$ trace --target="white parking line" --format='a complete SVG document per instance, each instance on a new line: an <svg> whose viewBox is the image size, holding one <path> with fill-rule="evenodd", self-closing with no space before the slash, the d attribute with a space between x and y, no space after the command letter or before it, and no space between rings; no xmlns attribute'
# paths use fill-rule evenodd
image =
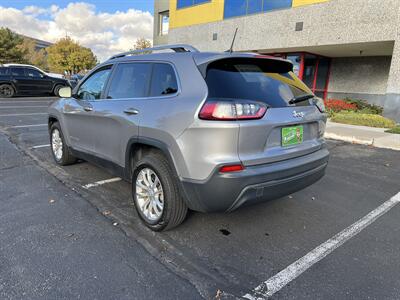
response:
<svg viewBox="0 0 400 300"><path fill-rule="evenodd" d="M0 114L0 117L15 116L22 116L37 115L47 115L48 113L25 113L20 114Z"/></svg>
<svg viewBox="0 0 400 300"><path fill-rule="evenodd" d="M249 293L243 296L243 298L254 300L257 299L265 299L270 297L311 267L356 235L386 213L400 202L400 192L362 218L311 251L269 279L258 286Z"/></svg>
<svg viewBox="0 0 400 300"><path fill-rule="evenodd" d="M39 145L31 147L31 149L35 149L47 147L50 147L50 144L46 144L42 145Z"/></svg>
<svg viewBox="0 0 400 300"><path fill-rule="evenodd" d="M27 101L23 100L11 101L4 101L0 100L0 103L12 104L23 103L49 103L53 101L50 100L31 100Z"/></svg>
<svg viewBox="0 0 400 300"><path fill-rule="evenodd" d="M120 181L122 180L121 178L117 177L109 179L106 180L103 180L92 183L87 184L83 186L82 187L86 189L93 188L91 187L96 187L104 184L109 183Z"/></svg>
<svg viewBox="0 0 400 300"><path fill-rule="evenodd" d="M22 128L37 127L44 126L48 126L48 124L32 124L30 125L23 125L11 126L8 128Z"/></svg>
<svg viewBox="0 0 400 300"><path fill-rule="evenodd" d="M23 108L46 108L49 106L0 106L0 109L8 109Z"/></svg>

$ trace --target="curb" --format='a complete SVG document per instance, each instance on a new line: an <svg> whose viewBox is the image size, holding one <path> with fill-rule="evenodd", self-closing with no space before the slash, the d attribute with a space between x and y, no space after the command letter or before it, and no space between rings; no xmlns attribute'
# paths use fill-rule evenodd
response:
<svg viewBox="0 0 400 300"><path fill-rule="evenodd" d="M400 151L400 145L388 145L382 144L377 140L373 138L371 139L360 139L354 136L343 136L333 133L325 132L325 133L324 137L328 139L340 140L343 141L351 143L364 145L371 146L378 148L388 149Z"/></svg>

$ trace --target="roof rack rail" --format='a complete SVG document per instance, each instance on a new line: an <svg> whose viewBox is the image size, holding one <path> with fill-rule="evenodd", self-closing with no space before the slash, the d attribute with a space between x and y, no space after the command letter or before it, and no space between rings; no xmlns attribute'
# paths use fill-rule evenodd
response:
<svg viewBox="0 0 400 300"><path fill-rule="evenodd" d="M134 50L121 53L113 56L109 58L109 60L126 56L155 51L159 51L168 49L172 50L176 52L199 52L199 50L194 47L190 45L184 44L174 44L170 45L164 45L148 48L138 50Z"/></svg>

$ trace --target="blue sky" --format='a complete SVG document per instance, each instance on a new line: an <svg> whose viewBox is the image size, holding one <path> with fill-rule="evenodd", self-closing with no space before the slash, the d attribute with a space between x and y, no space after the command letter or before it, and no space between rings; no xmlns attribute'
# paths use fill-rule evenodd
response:
<svg viewBox="0 0 400 300"><path fill-rule="evenodd" d="M56 1L46 0L40 0L36 1L28 0L0 0L0 6L7 7L13 7L19 9L23 9L24 7L33 5L43 7L47 7L52 5L56 5L62 8L66 7L70 2L84 2L94 4L96 7L97 12L107 12L112 13L118 11L125 11L132 8L144 11L148 11L153 15L154 7L154 0L117 0L113 1L107 0L81 0L76 1L60 0Z"/></svg>
<svg viewBox="0 0 400 300"><path fill-rule="evenodd" d="M7 27L20 34L51 42L55 42L67 35L84 46L90 48L101 61L116 53L123 52L133 48L135 41L139 38L144 38L152 40L153 28L153 10L154 0L81 0L73 1L62 0L58 1L44 0L29 1L25 0L0 0L0 27Z"/></svg>

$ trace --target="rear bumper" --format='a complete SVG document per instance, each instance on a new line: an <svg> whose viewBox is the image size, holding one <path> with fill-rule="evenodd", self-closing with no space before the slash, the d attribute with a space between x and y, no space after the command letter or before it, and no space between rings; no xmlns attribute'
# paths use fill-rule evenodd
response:
<svg viewBox="0 0 400 300"><path fill-rule="evenodd" d="M216 171L205 181L189 181L183 180L182 184L188 206L193 210L204 212L211 212L232 211L243 205L252 204L281 197L295 192L304 188L319 180L325 173L329 158L329 153L325 146L319 150L310 154L292 159L278 162L248 167L244 171L235 173L223 174Z"/></svg>

